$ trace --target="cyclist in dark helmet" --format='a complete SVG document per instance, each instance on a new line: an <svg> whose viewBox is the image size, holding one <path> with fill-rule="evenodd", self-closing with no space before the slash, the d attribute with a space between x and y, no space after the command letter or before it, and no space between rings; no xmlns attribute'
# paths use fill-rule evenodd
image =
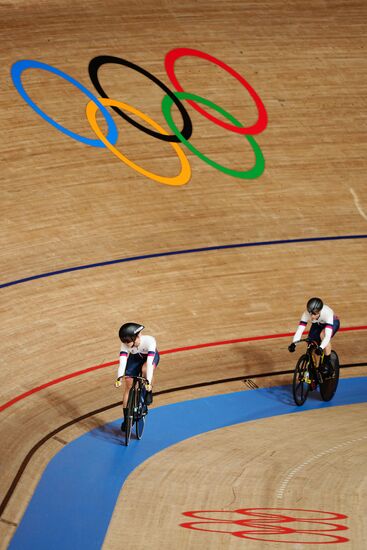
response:
<svg viewBox="0 0 367 550"><path fill-rule="evenodd" d="M128 395L133 382L132 377L140 374L147 379L145 402L149 406L153 401L152 391L152 383L154 371L159 362L160 357L157 349L155 337L141 334L144 328L141 324L130 322L122 325L119 330L119 337L121 341L120 358L118 371L115 386L120 387L122 383L121 380L125 375L125 381L123 399L123 404L124 420L120 428L124 432L127 407Z"/></svg>
<svg viewBox="0 0 367 550"><path fill-rule="evenodd" d="M323 366L323 373L328 374L331 363L331 339L339 329L341 323L330 307L323 303L322 299L317 297L313 297L308 300L306 308L301 317L298 328L294 335L292 343L288 347L289 352L294 352L296 347L295 343L300 339L308 322L311 321L311 327L309 333L308 338L318 343L318 347L316 350L316 354L320 355L324 354Z"/></svg>
<svg viewBox="0 0 367 550"><path fill-rule="evenodd" d="M144 328L144 326L136 323L130 322L131 323L126 323L121 326L119 330L119 337L122 343L129 343L134 341L139 334Z"/></svg>

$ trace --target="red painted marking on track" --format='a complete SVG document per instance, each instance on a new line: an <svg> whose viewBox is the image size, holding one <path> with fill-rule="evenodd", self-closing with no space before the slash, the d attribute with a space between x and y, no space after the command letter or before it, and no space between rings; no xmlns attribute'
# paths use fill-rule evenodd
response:
<svg viewBox="0 0 367 550"><path fill-rule="evenodd" d="M350 529L345 525L339 522L349 518L344 514L319 510L276 508L244 508L233 510L207 510L183 512L183 515L191 518L203 520L180 523L181 527L198 531L231 535L243 539L274 543L282 542L294 545L334 544L347 542L350 540L343 536L334 534L335 531L344 531Z"/></svg>
<svg viewBox="0 0 367 550"><path fill-rule="evenodd" d="M58 378L45 383L17 396L0 406L0 412L1 412L29 396L49 387L65 381L93 371L115 365L119 363L119 360L106 363L90 367ZM219 346L247 342L271 339L275 339L293 336L294 332L288 333L266 335L242 338L222 341L212 342L177 348L160 351L161 355L193 350L209 347ZM340 332L367 330L367 324L366 326L344 327L339 329ZM303 333L307 334L308 330Z"/></svg>
<svg viewBox="0 0 367 550"><path fill-rule="evenodd" d="M57 384L67 380L78 376L84 374L103 368L113 365L119 362L117 361L107 363L91 367L66 375L43 384L15 397L3 405L0 406L0 412L11 406L17 402L25 398L46 388Z"/></svg>

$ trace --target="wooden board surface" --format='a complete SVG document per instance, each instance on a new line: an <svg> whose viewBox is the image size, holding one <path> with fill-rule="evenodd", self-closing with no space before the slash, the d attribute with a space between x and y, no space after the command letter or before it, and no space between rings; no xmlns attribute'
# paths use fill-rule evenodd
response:
<svg viewBox="0 0 367 550"><path fill-rule="evenodd" d="M118 327L128 319L144 323L147 333L155 335L161 351L223 341L286 334L295 330L307 298L319 294L339 315L343 329L366 326L366 275L367 256L366 125L367 72L365 25L367 10L364 2L283 1L235 2L138 2L38 2L17 0L0 4L0 23L3 49L0 71L1 170L0 237L1 279L1 463L0 494L6 496L28 454L47 436L70 421L73 425L49 438L31 457L0 519L1 547L6 548L48 462L65 444L96 426L122 415L117 407L78 422L80 418L119 400L122 395L114 389L115 365L72 376L91 367L116 362L119 350ZM194 48L222 61L243 77L261 99L268 116L267 129L253 136L265 159L265 171L256 179L239 179L215 169L182 145L191 167L190 181L182 186L164 185L133 170L105 148L89 146L57 130L30 107L18 92L9 73L16 62L32 59L60 70L97 97L88 73L89 62L96 56L116 56L144 68L174 91L163 64L167 53L176 48ZM288 337L267 340L254 340L163 355L155 383L155 391L197 385L201 386L160 396L154 405L244 389L244 378L293 369L295 358L287 353ZM186 55L175 62L176 76L186 91L207 98L247 126L255 125L259 113L249 93L237 79L209 60ZM68 130L91 140L96 139L84 113L89 97L69 81L46 69L28 68L20 75L25 91L44 113ZM249 139L211 122L183 100L193 124L192 145L218 164L238 171L251 169L255 157ZM99 79L110 98L130 104L171 132L161 110L163 90L132 67L108 63L99 69ZM171 144L148 136L109 110L119 132L116 146L127 158L154 173L171 178L180 172L180 162ZM366 364L366 330L349 330L338 334L334 343L344 365ZM349 449L351 456L343 488L335 492L335 508L341 508L348 483L356 484L356 469L350 465L361 460L360 447ZM262 431L273 424L277 440L293 420L282 418L246 428ZM258 462L251 470L259 483L255 491L263 504L270 497L255 471L271 465L262 463L261 439ZM290 374L253 378L260 387L290 382ZM114 518L105 547L116 548L120 539ZM218 432L216 445L228 445L238 428ZM334 435L328 431L314 438L315 445L334 446ZM367 374L365 365L344 369L342 377ZM363 408L355 406L351 413L358 433ZM330 413L344 428L349 425L349 414ZM361 530L355 501L345 500L350 512ZM147 525L156 549L161 536ZM210 444L197 459L201 463L210 457ZM144 468L163 468L158 456ZM132 476L122 498L128 498L131 484L141 483ZM183 125L176 108L172 108L177 126ZM107 131L105 119L98 113L97 122ZM307 504L318 507L318 498L310 496ZM190 543L182 532L182 547ZM284 449L283 461L292 456ZM278 477L284 471L273 465ZM208 484L214 472L208 467Z"/></svg>

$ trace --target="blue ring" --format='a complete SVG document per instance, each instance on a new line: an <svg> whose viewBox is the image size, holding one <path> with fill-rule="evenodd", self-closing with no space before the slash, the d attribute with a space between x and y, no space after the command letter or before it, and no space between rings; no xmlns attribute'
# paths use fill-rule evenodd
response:
<svg viewBox="0 0 367 550"><path fill-rule="evenodd" d="M11 76L14 84L18 92L27 103L45 120L60 131L76 140L91 146L98 147L105 147L104 143L98 139L92 139L81 136L64 127L56 122L42 111L31 99L25 91L21 81L21 75L24 70L30 68L38 68L55 74L68 81L79 89L93 101L98 106L106 120L108 127L108 133L106 137L108 141L114 145L117 141L118 137L118 133L116 125L113 119L107 110L102 104L91 92L75 79L56 68L44 63L33 60L22 60L14 63L11 69Z"/></svg>

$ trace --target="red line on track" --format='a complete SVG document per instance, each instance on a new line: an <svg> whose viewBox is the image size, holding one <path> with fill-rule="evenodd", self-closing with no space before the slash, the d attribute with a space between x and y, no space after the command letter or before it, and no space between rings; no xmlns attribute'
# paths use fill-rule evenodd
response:
<svg viewBox="0 0 367 550"><path fill-rule="evenodd" d="M119 360L106 363L90 367L58 378L45 383L17 396L0 406L0 412L1 412L18 402L33 394L37 393L42 390L65 381L82 375L90 372L118 364ZM266 335L212 342L177 348L160 351L161 355L210 347L226 345L238 343L271 339L275 339L293 336L294 332L288 333ZM339 329L339 332L367 330L367 326L346 327Z"/></svg>

